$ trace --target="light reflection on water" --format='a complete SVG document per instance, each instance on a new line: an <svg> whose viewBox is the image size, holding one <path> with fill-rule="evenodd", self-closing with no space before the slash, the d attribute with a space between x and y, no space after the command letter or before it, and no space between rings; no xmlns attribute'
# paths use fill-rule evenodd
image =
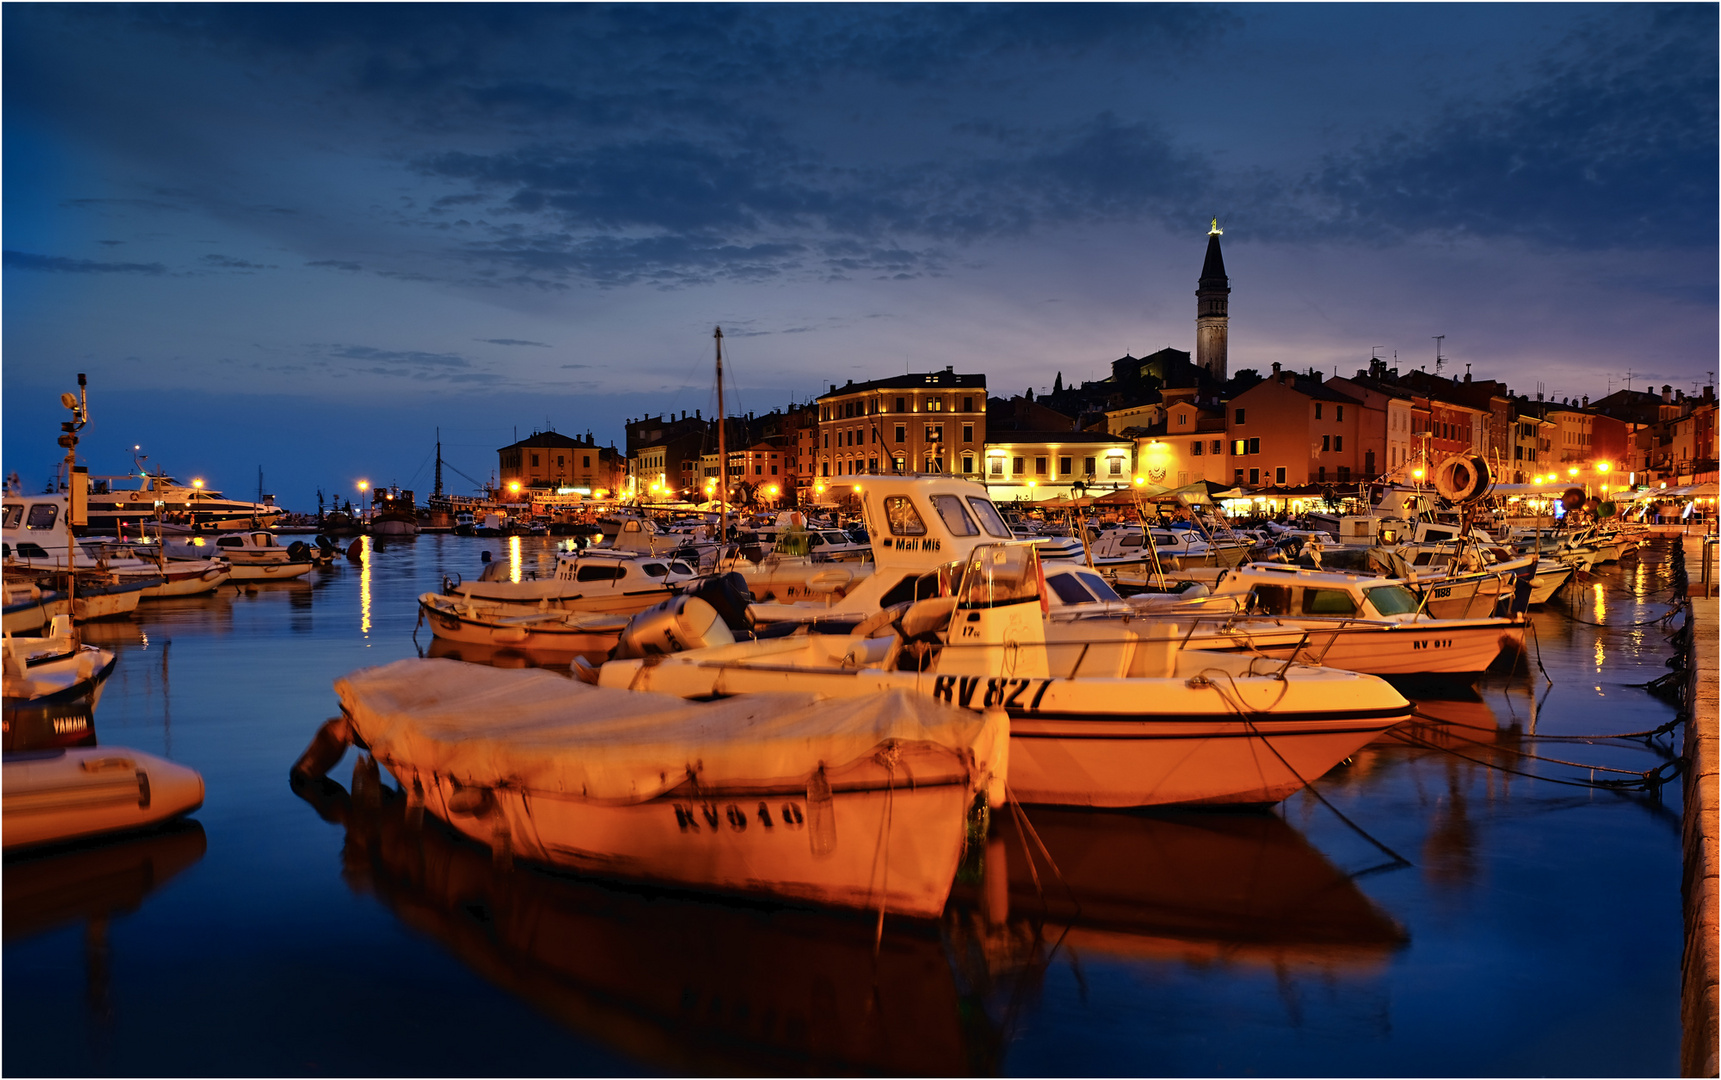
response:
<svg viewBox="0 0 1721 1080"><path fill-rule="evenodd" d="M335 704L330 682L353 668L414 655L415 598L451 572L474 578L485 540L427 536L378 544L307 579L158 604L102 630L121 657L95 718L100 742L169 755L204 772L209 799L197 818L207 851L151 862L150 885L107 905L67 904L68 918L13 922L13 895L47 897L66 876L47 860L8 861L3 1063L11 1073L196 1073L945 1072L1347 1075L1673 1072L1677 1065L1679 938L1677 791L1662 804L1518 776L1501 768L1567 778L1584 771L1525 755L1648 770L1669 752L1637 743L1543 744L1532 733L1598 735L1655 728L1672 711L1629 685L1661 674L1667 646L1660 633L1579 621L1639 622L1660 610L1636 597L1660 580L1656 561L1597 572L1611 605L1581 586L1534 615L1536 664L1421 702L1404 740L1381 739L1320 782L1321 792L1380 847L1305 794L1274 812L1097 813L1033 808L1027 816L1056 866L1029 863L1021 834L1000 813L990 841L968 861L943 919L924 925L889 919L876 962L871 919L620 886L519 866L509 871L432 823L413 826L391 791L321 786L302 799L287 788L285 770ZM548 563L557 541L510 537L511 576ZM1414 864L1394 869L1382 846Z"/></svg>

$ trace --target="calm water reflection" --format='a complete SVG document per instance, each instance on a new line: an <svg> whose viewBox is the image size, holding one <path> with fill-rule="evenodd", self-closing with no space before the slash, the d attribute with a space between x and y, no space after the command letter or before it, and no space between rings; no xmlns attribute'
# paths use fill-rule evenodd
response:
<svg viewBox="0 0 1721 1080"><path fill-rule="evenodd" d="M361 545L360 557L299 580L144 606L135 620L98 626L92 635L121 655L93 717L98 741L166 755L203 771L209 797L195 824L165 835L5 864L4 1067L10 1073L918 1073L1321 1075L1671 1074L1676 1067L1680 925L1676 785L1658 802L1513 774L1588 780L1590 765L1644 772L1672 751L1640 742L1550 743L1535 734L1600 735L1656 728L1672 712L1633 686L1662 673L1667 644L1653 624L1658 552L1581 583L1534 620L1540 663L1419 703L1419 720L1322 780L1320 790L1366 837L1305 794L1271 814L1027 812L1023 825L1002 813L984 850L971 853L943 919L927 925L890 921L876 955L868 918L630 888L519 866L506 870L430 821L409 820L402 800L360 767L356 783L290 791L285 770L335 704L330 682L351 669L431 650L427 628L413 641L416 595L453 573L474 577L486 548L522 573L548 569L554 542L424 537ZM532 659L506 653L462 658L523 667Z"/></svg>

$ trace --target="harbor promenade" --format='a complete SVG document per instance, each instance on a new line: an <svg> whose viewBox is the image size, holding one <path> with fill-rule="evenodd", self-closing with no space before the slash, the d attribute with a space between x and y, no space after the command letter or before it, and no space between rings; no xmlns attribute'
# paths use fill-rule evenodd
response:
<svg viewBox="0 0 1721 1080"><path fill-rule="evenodd" d="M1721 1011L1718 1007L1718 882L1721 804L1718 774L1717 705L1718 602L1713 596L1715 573L1711 565L1708 590L1704 590L1704 559L1714 557L1715 546L1704 547L1701 536L1685 537L1686 562L1691 580L1690 616L1692 623L1686 742L1688 762L1685 784L1684 857L1683 893L1686 941L1682 966L1683 1036L1680 1071L1687 1076L1716 1076L1721 1069L1717 1056L1717 1038L1721 1023Z"/></svg>

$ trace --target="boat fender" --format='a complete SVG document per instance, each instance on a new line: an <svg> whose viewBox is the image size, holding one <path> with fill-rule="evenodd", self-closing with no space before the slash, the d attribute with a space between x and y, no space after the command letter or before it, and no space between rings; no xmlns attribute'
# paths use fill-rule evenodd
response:
<svg viewBox="0 0 1721 1080"><path fill-rule="evenodd" d="M808 838L812 855L816 858L826 858L834 853L837 842L837 834L834 816L834 802L831 787L822 762L809 781L807 789L807 816L809 820Z"/></svg>
<svg viewBox="0 0 1721 1080"><path fill-rule="evenodd" d="M352 739L352 730L344 714L330 719L319 728L310 744L291 768L290 777L297 779L321 779L340 761Z"/></svg>
<svg viewBox="0 0 1721 1080"><path fill-rule="evenodd" d="M446 800L447 809L451 815L482 817L489 811L494 800L489 789L474 787L458 787Z"/></svg>
<svg viewBox="0 0 1721 1080"><path fill-rule="evenodd" d="M363 551L362 539L354 539L345 552L346 557L350 562L357 563L362 563L362 549Z"/></svg>

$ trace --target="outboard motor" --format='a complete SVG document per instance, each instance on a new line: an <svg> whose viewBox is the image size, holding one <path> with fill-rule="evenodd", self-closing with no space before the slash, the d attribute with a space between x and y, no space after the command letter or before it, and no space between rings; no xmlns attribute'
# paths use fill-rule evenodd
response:
<svg viewBox="0 0 1721 1080"><path fill-rule="evenodd" d="M609 659L628 659L686 651L715 645L732 644L736 639L714 606L696 596L681 594L634 616L622 633Z"/></svg>
<svg viewBox="0 0 1721 1080"><path fill-rule="evenodd" d="M703 579L694 587L684 590L685 595L697 597L712 607L731 632L739 634L750 632L753 624L747 609L754 599L743 575L732 572Z"/></svg>

